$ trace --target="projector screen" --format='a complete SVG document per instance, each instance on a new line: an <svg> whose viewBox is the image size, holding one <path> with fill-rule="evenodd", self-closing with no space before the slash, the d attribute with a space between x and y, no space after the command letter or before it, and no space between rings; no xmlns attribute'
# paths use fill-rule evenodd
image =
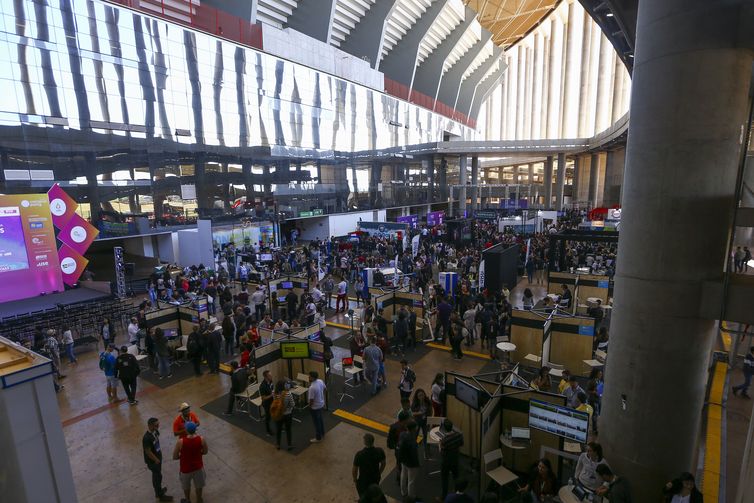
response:
<svg viewBox="0 0 754 503"><path fill-rule="evenodd" d="M64 290L63 282L57 250L57 244L47 194L26 194L24 195L0 195L0 284L13 287L0 288L0 303L36 296L40 294Z"/></svg>

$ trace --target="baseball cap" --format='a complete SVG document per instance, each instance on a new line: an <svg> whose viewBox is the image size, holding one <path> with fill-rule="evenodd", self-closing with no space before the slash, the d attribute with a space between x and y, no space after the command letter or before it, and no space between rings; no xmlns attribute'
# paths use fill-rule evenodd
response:
<svg viewBox="0 0 754 503"><path fill-rule="evenodd" d="M185 428L188 433L191 434L195 433L197 428L197 424L191 421L189 421L185 423Z"/></svg>
<svg viewBox="0 0 754 503"><path fill-rule="evenodd" d="M190 406L188 403L184 402L180 405L179 411L183 411L190 408Z"/></svg>

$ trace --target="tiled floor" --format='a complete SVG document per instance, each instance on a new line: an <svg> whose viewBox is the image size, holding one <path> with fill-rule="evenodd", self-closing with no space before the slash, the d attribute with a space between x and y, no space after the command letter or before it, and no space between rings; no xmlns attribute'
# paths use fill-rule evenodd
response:
<svg viewBox="0 0 754 503"><path fill-rule="evenodd" d="M218 418L202 412L200 407L226 393L229 386L229 377L222 375L205 375L190 378L164 389L139 381L138 406L130 406L124 402L108 406L104 379L94 350L79 356L79 366L66 368L65 390L57 395L80 503L100 503L134 501L154 501L149 473L143 462L140 441L150 417L159 417L162 425L162 446L167 458L175 446L170 427L181 401L191 403L201 422L200 432L208 441L209 453L205 458L208 481L205 493L205 502L306 503L355 501L356 492L351 481L351 466L354 453L361 448L361 437L365 430L343 421L329 433L325 442L311 446L298 455L276 450L269 444ZM456 362L447 351L432 350L413 363L418 379L417 386L429 390L434 375L444 370L452 370L473 374L485 364L486 360L470 357ZM400 405L399 394L392 384L397 383L400 367L394 359L386 363L389 387L355 412L360 415L385 424L391 423ZM177 461L166 460L163 467L164 483L178 502L181 496ZM513 293L514 303L519 303L526 279ZM329 327L327 332L333 336L344 336L345 330ZM392 471L394 458L388 454L386 473ZM385 437L378 436L377 444L385 447ZM297 437L294 423L294 442L309 440ZM347 322L341 314L332 321ZM540 286L534 294L538 297L544 294ZM330 408L338 407L334 400Z"/></svg>

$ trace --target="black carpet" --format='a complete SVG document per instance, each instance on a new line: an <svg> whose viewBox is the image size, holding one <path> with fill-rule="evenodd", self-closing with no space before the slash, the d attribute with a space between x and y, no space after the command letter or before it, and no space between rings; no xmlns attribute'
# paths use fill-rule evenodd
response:
<svg viewBox="0 0 754 503"><path fill-rule="evenodd" d="M245 412L237 411L229 416L222 414L227 410L228 398L226 394L219 398L201 407L205 411L258 437L274 447L276 445L275 432L275 423L271 421L272 437L266 434L264 420L256 421ZM298 454L311 445L310 440L315 437L314 425L308 408L302 411L297 409L293 413L294 420L292 424L292 440L293 448L289 453ZM341 421L329 411L323 411L323 419L326 433ZM281 447L284 451L287 446L284 430L281 437ZM253 405L251 409L253 416L259 418L259 412ZM326 434L324 442L329 440Z"/></svg>
<svg viewBox="0 0 754 503"><path fill-rule="evenodd" d="M403 353L397 352L392 348L386 353L386 358L390 360L399 361L405 357L409 362L414 363L430 352L433 349L418 341L415 347L406 349ZM334 346L346 349L350 349L349 340L347 336L344 335L332 341Z"/></svg>
<svg viewBox="0 0 754 503"><path fill-rule="evenodd" d="M183 359L180 366L176 365L171 365L170 370L173 376L169 378L159 379L159 374L157 370L153 371L149 369L142 370L140 377L148 382L157 386L163 389L183 381L194 376L193 365L190 360ZM221 363L226 363L239 357L222 354L220 358ZM205 362L200 366L202 373L207 373L209 369Z"/></svg>

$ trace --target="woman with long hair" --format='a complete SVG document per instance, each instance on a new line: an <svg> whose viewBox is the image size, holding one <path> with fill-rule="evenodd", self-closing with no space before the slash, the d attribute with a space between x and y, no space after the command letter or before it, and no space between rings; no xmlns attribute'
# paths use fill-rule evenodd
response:
<svg viewBox="0 0 754 503"><path fill-rule="evenodd" d="M552 501L557 494L558 488L558 483L550 462L548 458L541 458L533 469L527 484L519 489L519 493L528 494L531 498L533 503L544 503Z"/></svg>
<svg viewBox="0 0 754 503"><path fill-rule="evenodd" d="M292 415L295 405L294 397L286 389L284 380L278 380L275 385L273 401L278 400L282 401L282 417L275 420L276 428L276 443L278 451L281 446L281 439L283 428L286 432L287 446L287 450L292 450Z"/></svg>
<svg viewBox="0 0 754 503"><path fill-rule="evenodd" d="M421 388L417 388L414 392L410 407L413 418L417 425L418 429L422 432L423 438L422 442L425 448L425 459L427 456L426 448L428 429L427 422L427 418L432 411L432 405L425 391Z"/></svg>

